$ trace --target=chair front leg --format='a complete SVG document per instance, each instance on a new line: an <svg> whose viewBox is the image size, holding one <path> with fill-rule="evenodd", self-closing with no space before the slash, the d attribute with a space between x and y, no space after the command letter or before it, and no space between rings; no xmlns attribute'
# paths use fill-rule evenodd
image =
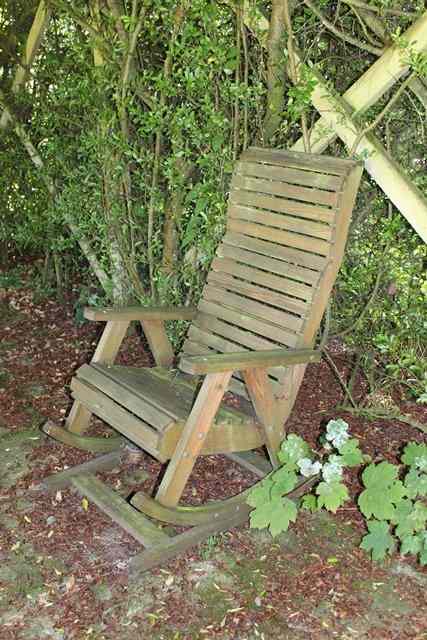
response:
<svg viewBox="0 0 427 640"><path fill-rule="evenodd" d="M246 386L257 416L263 428L265 435L268 454L273 467L277 467L279 463L277 456L283 436L281 418L266 369L254 368L242 371Z"/></svg>
<svg viewBox="0 0 427 640"><path fill-rule="evenodd" d="M128 321L108 321L105 327L94 354L91 363L113 364L123 340L125 338L130 322ZM75 400L65 423L66 427L70 432L81 435L89 428L92 412L88 409L79 401Z"/></svg>
<svg viewBox="0 0 427 640"><path fill-rule="evenodd" d="M173 507L177 505L196 461L198 455L203 446L205 440L216 414L231 377L233 371L221 372L223 373L207 374L186 423L173 455L169 463L156 496L160 503L169 507Z"/></svg>

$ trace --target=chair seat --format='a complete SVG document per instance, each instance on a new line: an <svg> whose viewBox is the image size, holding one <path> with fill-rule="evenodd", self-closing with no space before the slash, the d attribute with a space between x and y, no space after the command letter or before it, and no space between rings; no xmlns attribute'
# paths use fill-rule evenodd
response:
<svg viewBox="0 0 427 640"><path fill-rule="evenodd" d="M92 363L79 368L77 375L72 381L71 386L73 397L85 404L88 408L118 431L162 461L169 459L196 398L199 384L198 377L188 376L178 371L158 367L137 369L130 367ZM205 454L249 449L263 445L263 438L251 404L239 397L239 408L230 407L223 402L220 407L203 451Z"/></svg>

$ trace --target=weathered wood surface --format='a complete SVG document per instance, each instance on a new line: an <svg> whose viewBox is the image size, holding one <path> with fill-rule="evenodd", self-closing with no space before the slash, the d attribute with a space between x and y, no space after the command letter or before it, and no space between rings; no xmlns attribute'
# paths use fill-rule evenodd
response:
<svg viewBox="0 0 427 640"><path fill-rule="evenodd" d="M79 492L82 496L86 497L95 504L115 522L142 544L146 547L152 547L169 540L169 537L157 526L147 518L128 504L124 499L93 475L89 474L81 474L72 478L71 483Z"/></svg>
<svg viewBox="0 0 427 640"><path fill-rule="evenodd" d="M97 321L133 321L156 320L175 320L179 319L186 320L191 320L196 313L196 309L189 307L144 307L137 306L133 307L113 308L106 308L100 309L98 308L86 307L84 311L84 315L88 320Z"/></svg>
<svg viewBox="0 0 427 640"><path fill-rule="evenodd" d="M124 450L120 449L89 461L49 476L43 480L42 487L50 490L54 490L64 488L70 485L74 477L93 473L109 471L120 465L122 461L126 456Z"/></svg>
<svg viewBox="0 0 427 640"><path fill-rule="evenodd" d="M67 424L75 432L69 441L93 442L76 434L85 429L92 412L162 462L170 460L155 499L138 492L131 501L145 516L90 474L108 467L109 461L100 459L59 477L56 486L69 482L149 548L132 562L135 569L147 569L166 560L210 535L246 521L249 512L244 493L219 503L209 503L198 508L177 505L198 456L220 451L261 479L276 465L284 423L292 409L307 363L320 360L320 353L313 349L314 340L342 258L351 213L361 173L360 164L347 160L251 148L241 157L232 182L226 233L219 247L197 309L136 308L87 310L87 318L108 321L91 365L82 366L71 383L75 403ZM140 320L158 366L152 369L136 369L112 364L131 320ZM193 320L183 347L178 371L171 368L173 354L164 329L164 320L179 318ZM170 538L145 515L177 525L194 525L191 530ZM239 410L225 406L222 398L228 388L241 395ZM251 450L266 445L271 462ZM199 390L199 375L206 375ZM47 481L53 488L55 479Z"/></svg>
<svg viewBox="0 0 427 640"><path fill-rule="evenodd" d="M86 451L94 453L105 453L113 451L120 448L123 443L123 439L117 436L109 437L92 437L82 436L71 432L67 429L56 424L49 420L42 427L43 432L64 444Z"/></svg>
<svg viewBox="0 0 427 640"><path fill-rule="evenodd" d="M196 400L188 417L175 451L169 463L156 496L159 501L166 506L176 506L182 494L183 490L211 426L228 385L231 376L231 372L215 373L207 375L197 396Z"/></svg>
<svg viewBox="0 0 427 640"><path fill-rule="evenodd" d="M183 356L180 363L183 370L192 374L203 374L224 372L237 369L242 370L253 368L261 368L274 367L283 365L287 366L295 364L320 361L321 355L319 351L308 349L300 349L290 350L279 349L271 351L234 353L218 354L210 356Z"/></svg>

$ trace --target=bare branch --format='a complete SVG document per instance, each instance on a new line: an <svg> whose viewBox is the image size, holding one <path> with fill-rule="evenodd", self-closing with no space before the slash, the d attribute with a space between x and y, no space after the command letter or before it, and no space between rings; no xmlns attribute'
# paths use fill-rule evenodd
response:
<svg viewBox="0 0 427 640"><path fill-rule="evenodd" d="M315 14L326 28L342 40L368 52L378 56L384 52L384 48L379 48L360 41L352 36L349 35L336 28L334 24L330 22L314 4L311 0L303 0L304 4Z"/></svg>

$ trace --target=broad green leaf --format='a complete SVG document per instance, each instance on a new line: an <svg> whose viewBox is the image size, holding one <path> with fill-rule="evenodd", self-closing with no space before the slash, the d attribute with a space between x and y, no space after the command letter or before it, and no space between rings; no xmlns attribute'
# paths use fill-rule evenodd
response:
<svg viewBox="0 0 427 640"><path fill-rule="evenodd" d="M427 565L427 547L420 553L419 557L419 561L422 566L423 566Z"/></svg>
<svg viewBox="0 0 427 640"><path fill-rule="evenodd" d="M274 518L272 518L270 526L270 534L274 537L282 532L287 530L289 526L290 522L295 522L297 517L298 511L295 503L285 497L281 502L281 508L277 510L274 515Z"/></svg>
<svg viewBox="0 0 427 640"><path fill-rule="evenodd" d="M381 520L390 520L394 518L395 510L391 497L390 491L386 489L379 491L375 489L365 489L360 495L358 499L358 505L363 514L366 518L370 518L373 516Z"/></svg>
<svg viewBox="0 0 427 640"><path fill-rule="evenodd" d="M396 506L407 494L406 488L400 480L395 480L392 484L389 490L390 492L390 499Z"/></svg>
<svg viewBox="0 0 427 640"><path fill-rule="evenodd" d="M407 535L402 539L401 544L400 553L403 555L410 554L417 555L422 549L422 541L419 535Z"/></svg>
<svg viewBox="0 0 427 640"><path fill-rule="evenodd" d="M407 490L407 495L412 498L419 496L423 497L427 495L427 474L420 472L416 468L411 468L409 472L405 475L404 483Z"/></svg>
<svg viewBox="0 0 427 640"><path fill-rule="evenodd" d="M288 493L294 489L298 481L298 477L294 471L289 471L285 466L275 472L272 477L273 482L273 486L271 492L271 498L275 497L282 496Z"/></svg>
<svg viewBox="0 0 427 640"><path fill-rule="evenodd" d="M316 511L317 511L317 499L315 495L311 494L306 494L302 499L301 504L301 508L311 511L312 513Z"/></svg>
<svg viewBox="0 0 427 640"><path fill-rule="evenodd" d="M323 505L328 510L335 513L337 510L349 497L348 491L346 486L339 482L330 482L332 483L321 482L316 488L316 492L318 496L318 506L320 509Z"/></svg>
<svg viewBox="0 0 427 640"><path fill-rule="evenodd" d="M406 444L402 458L402 460L406 465L419 467L419 469L427 471L427 444L420 444L413 442Z"/></svg>
<svg viewBox="0 0 427 640"><path fill-rule="evenodd" d="M258 506L251 512L250 517L250 524L251 528L257 528L262 529L270 526L271 522L275 519L277 512L282 508L282 502L280 498L276 498L273 500L265 503Z"/></svg>
<svg viewBox="0 0 427 640"><path fill-rule="evenodd" d="M358 441L355 439L351 439L346 441L343 446L338 449L342 457L343 464L346 466L351 467L357 466L363 462L363 455L359 447Z"/></svg>
<svg viewBox="0 0 427 640"><path fill-rule="evenodd" d="M288 529L290 521L295 522L297 515L297 508L293 501L286 498L282 499L276 498L269 502L259 506L250 514L250 524L251 528L257 528L261 529L269 527L270 532L273 537Z"/></svg>
<svg viewBox="0 0 427 640"><path fill-rule="evenodd" d="M391 554L393 552L395 543L393 538L390 534L388 523L383 521L371 520L367 522L369 533L363 537L360 547L369 553L371 552L373 560L381 560L385 558L387 552Z"/></svg>
<svg viewBox="0 0 427 640"><path fill-rule="evenodd" d="M246 500L248 505L254 507L270 502L271 498L271 492L273 485L273 480L269 478L257 484L253 488L250 492Z"/></svg>
<svg viewBox="0 0 427 640"><path fill-rule="evenodd" d="M413 504L412 500L408 499L402 499L397 505L394 512L393 517L391 520L393 524L397 524L404 523L408 518L413 509Z"/></svg>
<svg viewBox="0 0 427 640"><path fill-rule="evenodd" d="M294 434L289 434L286 439L282 442L280 451L278 455L279 459L282 463L294 463L296 469L296 464L300 459L310 457L312 452L308 445L301 437Z"/></svg>
<svg viewBox="0 0 427 640"><path fill-rule="evenodd" d="M397 478L398 470L397 466L384 461L378 464L370 464L364 471L362 475L362 479L366 488L374 487L379 489L386 488L391 485L393 481Z"/></svg>
<svg viewBox="0 0 427 640"><path fill-rule="evenodd" d="M414 506L413 510L409 517L409 518L413 524L415 531L423 531L425 528L427 520L427 507L422 501L417 501Z"/></svg>

